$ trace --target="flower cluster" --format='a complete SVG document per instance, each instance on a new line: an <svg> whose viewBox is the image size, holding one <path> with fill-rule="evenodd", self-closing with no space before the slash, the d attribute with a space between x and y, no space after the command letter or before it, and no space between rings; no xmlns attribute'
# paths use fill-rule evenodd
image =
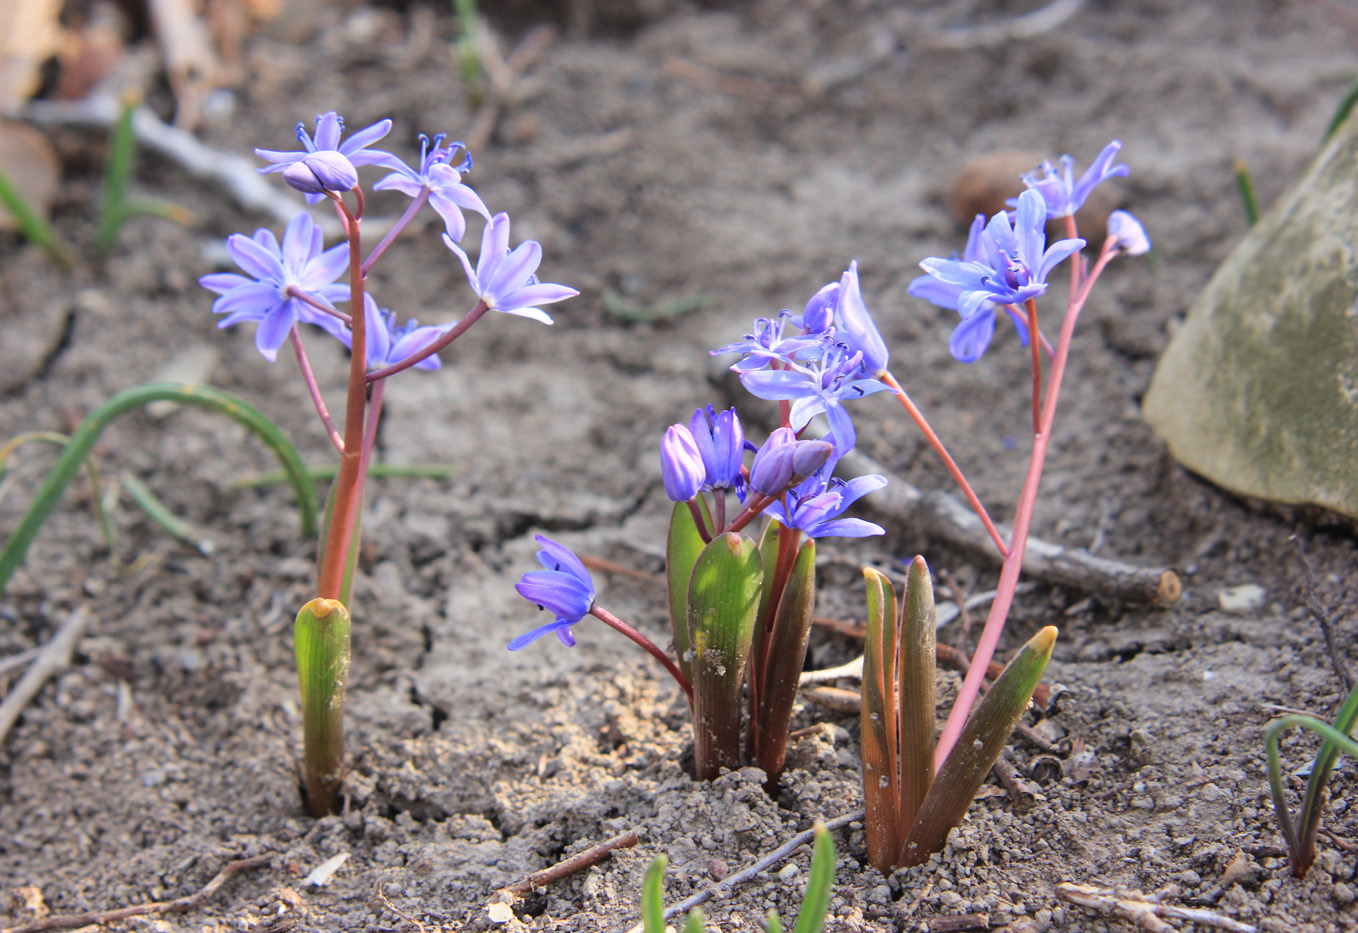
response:
<svg viewBox="0 0 1358 933"><path fill-rule="evenodd" d="M343 139L343 121L335 112L318 116L314 136L300 122L296 130L303 151L254 150L269 163L261 173L278 173L312 205L328 197L337 204L343 217L354 223L361 217L363 201L357 169L370 165L389 171L371 187L375 190L396 190L412 199L410 207L362 264L362 277L424 204L431 206L444 222L443 242L460 262L481 309L528 317L549 324L553 321L540 307L578 294L575 288L540 282L535 274L542 257L541 245L530 240L510 249L510 222L507 213L492 215L480 197L464 180L472 161L460 143L444 144L445 136L422 136L419 167L410 166L391 152L371 148L390 132L391 120L382 120ZM304 211L287 225L281 245L267 228L250 237L237 233L227 240L228 255L244 273L217 273L203 276L199 283L219 295L212 309L223 316L220 327L251 321L257 322L256 347L271 362L297 324L315 324L348 346L352 346L353 282L340 282L349 267L350 254L344 243L325 250L321 230ZM425 351L453 326L421 327L413 319L398 329L390 312L375 313L366 354L371 370L385 370ZM459 244L467 230L465 210L479 215L487 221L475 267ZM347 191L358 194L358 210L350 215L341 198ZM428 369L438 366L423 359L413 364ZM347 314L334 306L346 300L351 307Z"/></svg>

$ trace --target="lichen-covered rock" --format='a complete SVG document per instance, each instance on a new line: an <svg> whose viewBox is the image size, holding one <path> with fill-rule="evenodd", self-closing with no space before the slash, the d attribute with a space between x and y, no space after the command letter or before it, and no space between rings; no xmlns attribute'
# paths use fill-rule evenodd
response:
<svg viewBox="0 0 1358 933"><path fill-rule="evenodd" d="M1358 519L1358 115L1348 121L1323 148L1302 179L1266 215L1220 267L1162 358L1144 402L1144 416L1168 444L1172 455L1191 470L1236 493L1282 503L1318 505Z"/></svg>

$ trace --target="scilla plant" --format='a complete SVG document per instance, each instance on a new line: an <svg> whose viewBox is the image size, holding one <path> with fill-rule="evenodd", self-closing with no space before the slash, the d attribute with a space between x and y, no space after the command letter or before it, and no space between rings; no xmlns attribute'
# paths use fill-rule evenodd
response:
<svg viewBox="0 0 1358 933"><path fill-rule="evenodd" d="M972 711L1015 594L1076 321L1098 276L1113 257L1145 253L1150 247L1143 226L1126 211L1112 213L1101 253L1090 267L1073 216L1097 184L1128 169L1112 163L1120 144L1113 142L1077 181L1070 156L1023 178L1028 190L990 220L978 216L962 257L925 260L909 292L959 313L949 349L960 362L973 363L987 350L999 317L1012 318L1031 353L1033 448L1008 541L1000 532L941 440L889 369L889 351L863 300L856 263L813 296L802 311L758 320L744 339L713 352L742 354L732 368L751 395L778 404L780 426L758 447L747 441L735 411L696 410L689 423L672 425L661 440L661 474L667 497L675 501L666 548L673 657L596 603L593 581L576 555L541 536L543 570L527 573L517 587L522 596L555 613L555 620L512 641L512 651L549 632L572 646L571 627L590 614L633 639L661 662L685 692L692 710L697 777L706 779L749 758L775 782L784 765L789 723L805 652L815 594L815 539L829 535L860 537L884 533L878 525L842 515L851 504L887 482L880 475L834 478L835 467L857 442L848 406L873 393L891 392L945 463L1004 559L998 590L980 642L937 747L934 743L934 611L928 568L921 557L912 561L901 609L887 578L869 569L862 746L869 858L883 873L927 859L962 816L1028 703L1050 657L1056 631L1049 626L1035 635ZM1070 260L1071 290L1055 346L1041 331L1037 307L1053 269ZM800 437L813 418L823 414L829 427L822 441ZM1059 217L1069 236L1047 246L1044 226ZM755 539L743 532L761 514L767 521Z"/></svg>
<svg viewBox="0 0 1358 933"><path fill-rule="evenodd" d="M294 630L301 692L304 739L303 773L307 806L315 816L337 811L344 765L342 707L349 658L350 600L360 537L360 512L387 379L412 368L439 369L439 353L491 310L553 323L540 307L578 294L566 286L539 282L536 273L543 251L535 240L510 248L510 220L506 213L491 215L480 197L462 180L472 163L462 145L421 135L421 161L412 167L393 154L372 147L390 131L391 120L383 120L344 138L342 118L332 111L318 116L314 135L298 124L299 151L254 150L267 164L260 172L278 173L312 205L327 200L340 220L345 241L326 249L320 227L301 209L288 223L280 241L268 228L228 237L225 249L241 272L206 274L199 283L218 294L212 309L223 316L219 326L256 323L255 345L271 362L285 343L293 349L300 374L340 462L321 528L315 598L300 609ZM444 224L443 242L464 269L475 301L463 317L434 327L402 322L366 289L370 270L426 204L438 213ZM343 423L334 423L313 374L304 343L303 327L308 337L320 334L343 343L351 352ZM374 247L364 253L361 230L366 198L357 170L368 166L386 172L371 189L397 191L411 199L407 209ZM486 222L475 266L459 244L467 230L464 210L481 215Z"/></svg>

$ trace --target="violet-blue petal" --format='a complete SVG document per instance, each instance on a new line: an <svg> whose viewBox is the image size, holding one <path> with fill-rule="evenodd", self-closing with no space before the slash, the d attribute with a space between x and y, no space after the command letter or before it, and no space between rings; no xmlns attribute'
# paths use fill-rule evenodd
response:
<svg viewBox="0 0 1358 933"><path fill-rule="evenodd" d="M673 502L686 502L695 498L703 485L706 471L700 451L689 428L681 424L673 424L666 430L661 443L661 475L667 497Z"/></svg>

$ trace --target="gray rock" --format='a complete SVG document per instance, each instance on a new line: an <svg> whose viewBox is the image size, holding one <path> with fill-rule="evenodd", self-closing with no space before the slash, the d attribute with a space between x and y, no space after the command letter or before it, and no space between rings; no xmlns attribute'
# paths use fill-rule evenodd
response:
<svg viewBox="0 0 1358 933"><path fill-rule="evenodd" d="M1358 115L1349 119L1322 150L1299 182L1266 214L1218 270L1162 358L1144 403L1144 415L1184 466L1234 493L1281 503L1317 505L1358 519L1358 274Z"/></svg>

